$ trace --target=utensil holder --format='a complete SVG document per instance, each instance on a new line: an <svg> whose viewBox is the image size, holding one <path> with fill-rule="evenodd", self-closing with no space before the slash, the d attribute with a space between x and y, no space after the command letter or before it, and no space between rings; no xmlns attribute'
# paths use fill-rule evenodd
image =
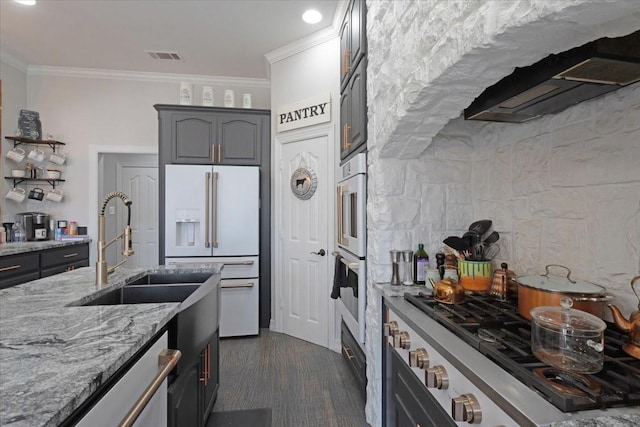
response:
<svg viewBox="0 0 640 427"><path fill-rule="evenodd" d="M489 290L491 282L492 266L491 261L476 261L458 260L458 267L459 283L463 286L465 290L480 292L485 292Z"/></svg>

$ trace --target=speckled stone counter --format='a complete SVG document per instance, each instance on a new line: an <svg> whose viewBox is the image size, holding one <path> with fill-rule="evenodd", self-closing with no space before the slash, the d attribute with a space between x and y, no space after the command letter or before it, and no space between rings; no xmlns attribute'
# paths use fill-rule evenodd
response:
<svg viewBox="0 0 640 427"><path fill-rule="evenodd" d="M82 244L91 242L91 238L87 238L80 240L59 241L55 240L35 241L26 242L6 243L0 244L0 257L5 256L31 252L67 246Z"/></svg>
<svg viewBox="0 0 640 427"><path fill-rule="evenodd" d="M420 311L402 298L406 293L415 294L422 292L431 293L431 288L423 286L392 286L388 283L373 283L373 286L385 300L387 305L398 314L425 339L429 336L436 340L449 350L451 355L449 362L460 368L464 366L475 366L477 371L470 374L480 376L483 383L490 387L494 394L503 395L505 400L511 402L525 401L525 406L532 406L536 401L540 401L540 397L526 386L518 382L505 386L508 382L500 381L504 376L504 371L447 331L444 327ZM640 425L640 407L628 407L626 408L611 408L600 411L598 410L564 414L554 408L547 410L545 414L537 414L535 418L548 420L537 422L530 420L523 424L540 426L561 427L627 427ZM540 408L548 407L547 403L540 403ZM507 388L503 393L502 386Z"/></svg>
<svg viewBox="0 0 640 427"><path fill-rule="evenodd" d="M111 375L129 359L179 312L179 303L117 305L113 306L78 306L83 303L148 273L159 272L203 272L220 273L222 264L202 266L192 265L187 268L176 266L164 266L142 269L119 269L109 277L109 285L101 289L95 287L95 268L88 267L33 281L0 291L0 425L18 427L55 426L61 423Z"/></svg>

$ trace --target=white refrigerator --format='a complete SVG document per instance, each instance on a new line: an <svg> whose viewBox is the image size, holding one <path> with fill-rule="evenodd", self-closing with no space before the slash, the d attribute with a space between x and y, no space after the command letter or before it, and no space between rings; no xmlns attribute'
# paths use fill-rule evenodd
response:
<svg viewBox="0 0 640 427"><path fill-rule="evenodd" d="M222 272L220 310L220 337L256 335L259 331L259 168L247 166L165 165L165 265L219 262L225 264Z"/></svg>

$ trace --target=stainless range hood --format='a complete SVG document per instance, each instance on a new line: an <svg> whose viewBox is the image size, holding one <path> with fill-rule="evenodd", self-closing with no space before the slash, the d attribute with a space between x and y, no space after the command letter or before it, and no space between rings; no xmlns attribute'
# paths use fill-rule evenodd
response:
<svg viewBox="0 0 640 427"><path fill-rule="evenodd" d="M556 55L551 55L530 66L516 69L513 73L487 89L463 112L466 120L498 121L519 123L544 115L558 112L578 103L601 95L627 85L640 81L640 30L627 36L616 38L603 38Z"/></svg>

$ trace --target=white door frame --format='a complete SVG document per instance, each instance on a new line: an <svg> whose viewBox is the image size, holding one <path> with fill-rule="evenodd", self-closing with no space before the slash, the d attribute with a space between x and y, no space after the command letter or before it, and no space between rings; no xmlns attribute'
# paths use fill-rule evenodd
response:
<svg viewBox="0 0 640 427"><path fill-rule="evenodd" d="M102 201L98 200L99 190L99 156L104 153L115 154L158 154L158 145L152 146L120 145L89 145L89 189L88 206L89 218L88 225L89 235L95 244L90 244L90 266L96 262L97 256L98 228L99 203ZM113 237L106 236L110 239Z"/></svg>
<svg viewBox="0 0 640 427"><path fill-rule="evenodd" d="M288 181L286 185L282 182L280 170L281 169L282 145L299 141L315 138L327 138L327 158L328 164L326 182L319 182L319 185L327 185L328 194L333 194L335 190L335 128L333 124L287 132L283 135L277 135L274 139L272 173L274 177L272 192L274 196L272 200L273 216L275 220L272 225L274 230L273 235L274 249L272 281L273 287L273 294L272 307L275 314L275 320L271 322L270 329L282 333L283 317L283 291L282 284L284 275L281 268L283 259L283 234L279 221L283 214L282 209L283 188L289 188ZM329 349L340 352L340 339L336 325L336 313L335 304L332 299L327 299L328 311L327 317L328 327L328 341ZM330 202L327 227L329 236L327 241L326 256L332 258L331 254L335 245L335 214L335 197L329 197ZM333 262L327 262L327 278L333 279Z"/></svg>

